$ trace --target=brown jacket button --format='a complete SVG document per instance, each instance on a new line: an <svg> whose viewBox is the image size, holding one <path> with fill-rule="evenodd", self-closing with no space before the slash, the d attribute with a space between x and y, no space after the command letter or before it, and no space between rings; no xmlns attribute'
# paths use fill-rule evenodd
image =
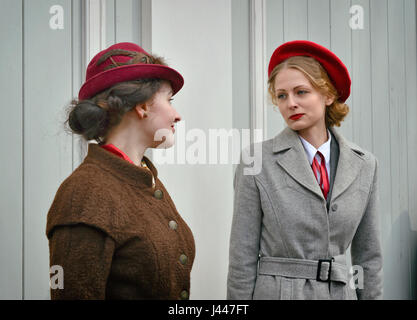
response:
<svg viewBox="0 0 417 320"><path fill-rule="evenodd" d="M180 295L180 299L183 300L187 300L189 297L189 295L187 291L185 290L183 290Z"/></svg>
<svg viewBox="0 0 417 320"><path fill-rule="evenodd" d="M154 193L154 197L158 199L162 199L163 195L162 191L160 190L156 190Z"/></svg>
<svg viewBox="0 0 417 320"><path fill-rule="evenodd" d="M181 254L179 259L180 259L181 264L185 265L187 262L188 258L185 254Z"/></svg>
<svg viewBox="0 0 417 320"><path fill-rule="evenodd" d="M177 223L176 222L172 220L173 221L169 221L169 226L172 230L176 230L177 228Z"/></svg>

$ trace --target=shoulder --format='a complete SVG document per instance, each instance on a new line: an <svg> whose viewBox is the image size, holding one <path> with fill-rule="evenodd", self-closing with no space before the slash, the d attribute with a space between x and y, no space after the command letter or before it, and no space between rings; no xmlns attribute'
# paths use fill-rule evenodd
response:
<svg viewBox="0 0 417 320"><path fill-rule="evenodd" d="M253 143L242 149L240 159L240 161L236 170L236 175L255 176L260 174L265 156L269 152L270 146L270 140L266 140L268 141L264 141Z"/></svg>
<svg viewBox="0 0 417 320"><path fill-rule="evenodd" d="M73 205L81 205L89 201L93 201L93 199L97 199L101 203L104 199L104 203L109 202L105 200L109 199L113 200L117 198L117 192L114 191L118 189L115 185L120 181L109 173L98 166L93 164L87 164L83 163L78 168L73 171L71 175L62 182L56 194L55 198L62 198L66 200L71 200Z"/></svg>
<svg viewBox="0 0 417 320"><path fill-rule="evenodd" d="M370 151L349 140L348 140L339 134L338 133L339 139L343 139L343 143L348 147L340 150L342 152L348 152L356 158L359 158L362 162L362 174L368 173L372 179L373 178L378 166L378 160L376 156ZM340 140L339 143L340 145Z"/></svg>
<svg viewBox="0 0 417 320"><path fill-rule="evenodd" d="M371 165L375 165L377 161L376 157L373 153L368 150L361 147L355 143L351 141L345 139L345 142L352 152L362 159L363 159L366 164Z"/></svg>
<svg viewBox="0 0 417 320"><path fill-rule="evenodd" d="M113 226L113 214L120 202L120 195L113 191L120 189L114 186L115 180L112 176L94 164L81 164L71 175L62 182L56 193L52 204L48 212L46 233L48 237L53 228L61 225L73 225L81 223L93 226L109 233Z"/></svg>

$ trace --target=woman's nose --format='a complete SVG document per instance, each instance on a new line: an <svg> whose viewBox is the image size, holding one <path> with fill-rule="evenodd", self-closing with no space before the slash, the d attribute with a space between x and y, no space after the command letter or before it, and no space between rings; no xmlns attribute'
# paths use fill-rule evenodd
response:
<svg viewBox="0 0 417 320"><path fill-rule="evenodd" d="M174 121L175 123L181 121L182 119L181 115L174 109L175 113L175 117Z"/></svg>
<svg viewBox="0 0 417 320"><path fill-rule="evenodd" d="M296 108L297 106L294 96L291 94L289 94L287 99L288 107L292 109Z"/></svg>

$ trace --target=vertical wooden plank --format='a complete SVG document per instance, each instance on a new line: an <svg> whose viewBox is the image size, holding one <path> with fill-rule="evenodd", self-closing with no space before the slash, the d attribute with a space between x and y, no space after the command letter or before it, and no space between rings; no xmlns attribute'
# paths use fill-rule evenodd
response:
<svg viewBox="0 0 417 320"><path fill-rule="evenodd" d="M233 88L233 128L243 129L250 129L250 82L249 67L250 63L249 56L250 49L249 38L249 0L232 0L231 4L232 6L232 57L233 55L232 64L233 80L232 84Z"/></svg>
<svg viewBox="0 0 417 320"><path fill-rule="evenodd" d="M106 41L107 47L118 42L133 42L141 46L142 38L142 26L141 22L142 10L142 0L106 0Z"/></svg>
<svg viewBox="0 0 417 320"><path fill-rule="evenodd" d="M339 0L336 2L330 0L330 24L331 50L341 59L348 69L352 78L352 50L351 31L349 24L350 15L349 10L351 5L349 0ZM351 108L349 113L338 129L347 139L352 140L353 134L352 110L356 107L352 105L352 94L346 102L346 104Z"/></svg>
<svg viewBox="0 0 417 320"><path fill-rule="evenodd" d="M416 30L417 8L415 0L405 0L404 10L405 14L404 20L405 24L405 60L406 72L405 76L406 86L406 100L407 130L408 168L407 172L408 176L408 207L410 235L409 241L410 245L410 299L417 299L417 196L417 167L416 163L417 155L417 95L416 91L417 85L417 56L416 47L417 37Z"/></svg>
<svg viewBox="0 0 417 320"><path fill-rule="evenodd" d="M81 86L85 79L86 63L84 55L85 49L84 45L85 29L83 29L82 13L84 9L84 5L81 0L72 0L72 13L71 17L72 21L72 32L71 36L72 52L72 98L78 98L78 93ZM72 135L72 169L77 168L82 161L86 153L86 143L79 135Z"/></svg>
<svg viewBox="0 0 417 320"><path fill-rule="evenodd" d="M142 43L142 12L142 1L140 0L133 0L132 3L131 16L132 14L132 37L131 41L139 45L143 44Z"/></svg>
<svg viewBox="0 0 417 320"><path fill-rule="evenodd" d="M308 38L308 21L307 6L308 8L307 0L284 0L284 40L285 42L293 40L303 40Z"/></svg>
<svg viewBox="0 0 417 320"><path fill-rule="evenodd" d="M330 48L330 0L308 0L308 40L315 42L328 48Z"/></svg>
<svg viewBox="0 0 417 320"><path fill-rule="evenodd" d="M389 94L391 132L390 140L391 148L391 169L392 205L391 209L392 215L392 238L393 250L389 258L397 262L396 272L391 275L395 280L395 286L392 290L393 296L398 299L407 299L409 292L409 284L408 280L409 270L409 247L408 226L405 224L408 217L408 196L407 157L407 129L405 80L404 27L404 1L396 1L388 0L388 32L389 54Z"/></svg>
<svg viewBox="0 0 417 320"><path fill-rule="evenodd" d="M84 2L85 6L86 26L86 48L87 64L99 52L104 49L106 40L106 25L104 20L106 19L106 2L99 0L90 0Z"/></svg>
<svg viewBox="0 0 417 320"><path fill-rule="evenodd" d="M60 183L72 172L72 138L62 130L65 118L63 110L71 97L72 93L71 68L71 2L60 0L29 1L24 0L24 88L24 199L25 216L24 225L24 299L44 299L49 297L49 256L48 243L45 234L47 212ZM63 29L54 30L50 28L50 18L57 13L49 14L50 8L56 5L63 7L64 24Z"/></svg>
<svg viewBox="0 0 417 320"><path fill-rule="evenodd" d="M126 41L131 42L133 38L133 17L132 10L133 0L115 0L115 18L116 42L124 42Z"/></svg>
<svg viewBox="0 0 417 320"><path fill-rule="evenodd" d="M389 91L388 62L388 46L387 27L388 21L387 0L370 0L370 7L371 56L372 106L373 138L374 154L377 158L379 162L379 173L380 211L379 218L380 216L382 242L384 261L384 286L385 298L389 299L391 290L394 285L392 282L394 278L390 275L396 270L396 262L389 258L392 252L392 248L390 236L391 232L391 176L390 172L391 162L389 143L390 143Z"/></svg>
<svg viewBox="0 0 417 320"><path fill-rule="evenodd" d="M284 0L266 0L266 7L267 16L266 27L266 36L267 42L266 46L267 54L267 61L269 64L269 60L276 48L284 42ZM286 124L281 115L278 107L273 105L268 93L265 94L268 94L267 125L267 135L266 140L275 137L282 129L286 127Z"/></svg>
<svg viewBox="0 0 417 320"><path fill-rule="evenodd" d="M250 0L250 30L250 78L251 118L251 129L254 130L251 139L252 142L260 142L266 134L267 127L266 126L266 87L266 74L265 65L266 45L265 41L266 33L265 29L266 1Z"/></svg>
<svg viewBox="0 0 417 320"><path fill-rule="evenodd" d="M105 0L106 10L106 22L105 20L106 28L106 47L108 47L116 43L116 37L115 14L115 0Z"/></svg>
<svg viewBox="0 0 417 320"><path fill-rule="evenodd" d="M372 104L370 92L371 92L371 72L370 68L371 64L370 53L369 11L369 0L354 0L351 5L360 5L363 9L363 25L364 29L352 29L352 36L352 100L353 132L352 140L365 149L371 151L373 150L372 139Z"/></svg>
<svg viewBox="0 0 417 320"><path fill-rule="evenodd" d="M3 92L2 97L0 124L0 134L2 138L2 148L5 152L0 158L0 192L1 196L0 207L0 271L0 299L22 299L22 270L23 266L22 255L22 243L23 203L22 182L23 172L22 159L23 155L22 148L23 137L22 114L23 107L22 94L22 1L4 0L0 13L0 40L6 50L0 51L0 86Z"/></svg>
<svg viewBox="0 0 417 320"><path fill-rule="evenodd" d="M142 32L141 37L141 46L147 51L151 51L152 47L152 0L141 0L141 28Z"/></svg>

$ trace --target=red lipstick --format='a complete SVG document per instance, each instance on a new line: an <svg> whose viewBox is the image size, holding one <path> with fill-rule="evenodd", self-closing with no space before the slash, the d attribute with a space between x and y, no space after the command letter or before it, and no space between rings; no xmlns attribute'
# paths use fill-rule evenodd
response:
<svg viewBox="0 0 417 320"><path fill-rule="evenodd" d="M296 114L294 115L293 115L289 118L292 120L297 120L301 118L304 114Z"/></svg>

